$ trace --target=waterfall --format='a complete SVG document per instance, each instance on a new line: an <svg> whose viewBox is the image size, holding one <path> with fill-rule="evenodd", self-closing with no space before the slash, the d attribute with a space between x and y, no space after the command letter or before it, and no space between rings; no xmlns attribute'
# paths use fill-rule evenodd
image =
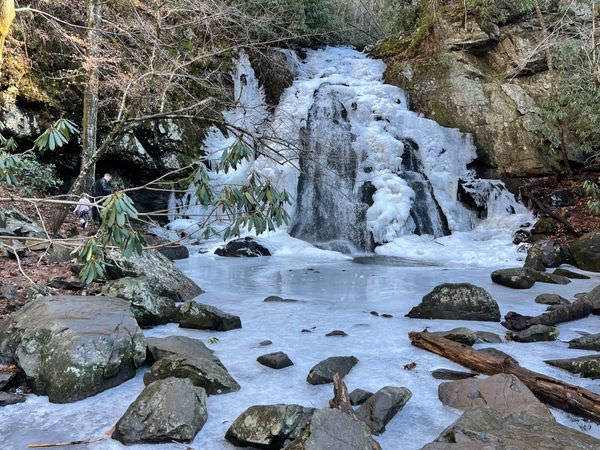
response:
<svg viewBox="0 0 600 450"><path fill-rule="evenodd" d="M409 109L408 98L402 89L384 83L385 64L351 48L330 47L318 50L309 50L304 61L289 50L283 51L295 76L294 84L285 90L275 111L269 114L263 94L246 53L240 53L233 73L235 105L223 114L226 123L247 130L244 139L260 136L271 144L262 148L258 157L225 174L211 172L210 177L216 187L231 183L242 183L252 170L257 170L280 188L288 190L294 200L289 212L293 219L288 233L320 247L351 253L388 249L412 236L427 236L438 239L476 229L484 224L490 229L508 216L526 213L499 180L479 180L468 166L477 157L471 136L454 129L445 128ZM241 136L212 127L203 142L203 151L211 159L216 159ZM206 210L196 206L193 183L187 194L178 200L178 218L172 224L172 229L195 220L192 216L206 214Z"/></svg>

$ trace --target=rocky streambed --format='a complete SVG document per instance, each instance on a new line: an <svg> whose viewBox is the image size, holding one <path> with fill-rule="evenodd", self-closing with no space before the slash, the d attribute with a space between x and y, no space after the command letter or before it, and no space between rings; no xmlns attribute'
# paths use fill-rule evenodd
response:
<svg viewBox="0 0 600 450"><path fill-rule="evenodd" d="M568 348L570 340L590 341L584 334L598 332L598 316L557 324L558 340L523 343L507 340L498 319L509 311L537 316L559 298L537 297L548 292L573 302L576 294L590 291L600 283L597 274L562 285L536 282L529 290L513 289L491 282L490 269L357 264L335 253L315 252L302 255L261 258L223 258L211 254L197 255L177 263L182 270L207 292L196 299L228 313L224 315L208 307L199 312L196 304L184 306L184 328L173 322L141 330L149 347L148 362L157 361L150 371L134 338L123 348L130 361L125 377L115 370L114 375L129 380L72 403L50 403L47 396L26 395L26 402L0 408L1 448L25 448L29 444L103 438L108 433L126 442L125 429L134 429L142 411L153 411L157 416L166 403L164 392L173 392L178 416L173 418L192 425L180 432L184 440L200 429L190 447L212 450L236 448L231 442L242 443L229 430L240 415L255 405L296 404L291 411L267 410L271 420L311 423L314 430L342 423L351 426L346 417L325 410L332 395L332 385L327 383L328 370L317 363L332 357L348 357L335 363L336 371L347 373L344 379L350 391L360 388L391 406L373 421L374 404L366 404L358 414L373 428L355 428L355 438L368 443L368 432L377 429L376 439L384 449L419 449L437 438L468 409L456 384L438 393L438 386L450 378L462 378L465 368L410 345L408 331L454 332L444 335L471 345L476 349L491 348L508 353L525 367L598 392L597 382L543 361L594 355L585 343ZM599 426L556 409L551 414L575 432L556 427L547 410L534 408L528 421L538 421L541 432L583 442L579 448L594 448L600 435ZM435 319L435 299L457 284L477 301L470 310L479 310L473 320ZM468 429L481 420L500 428L510 422L514 435L523 427L514 417L499 422L484 411L464 417L458 425ZM522 388L515 380L501 379L491 385L468 385L467 392L482 392L481 397L500 391L494 398L508 396L507 385ZM146 283L135 283L138 301L131 317L146 325L154 324L154 315L140 308ZM158 308L170 305L168 288L150 296L162 300L152 305ZM126 448L121 442L111 438L92 445L105 449ZM158 420L143 427L160 435L162 421ZM350 397L358 405L369 395L359 390ZM182 448L177 444L152 444L152 448ZM175 381L166 375L173 374L189 379L191 383ZM172 278L170 283L149 283L153 288L174 286ZM190 285L186 285L187 298L196 294ZM136 326L131 324L130 336L137 336ZM146 272L145 277L152 279L160 274ZM587 440L574 431L582 431L591 437ZM178 342L178 352L173 352L173 339ZM184 338L199 339L204 345L197 344ZM130 448L149 448L147 442ZM133 267L120 275L133 275ZM487 377L471 378L478 384ZM286 440L278 435L275 446ZM191 344L194 355L185 354ZM205 374L197 377L199 365ZM522 439L537 440L533 434ZM469 283L482 289L468 289Z"/></svg>

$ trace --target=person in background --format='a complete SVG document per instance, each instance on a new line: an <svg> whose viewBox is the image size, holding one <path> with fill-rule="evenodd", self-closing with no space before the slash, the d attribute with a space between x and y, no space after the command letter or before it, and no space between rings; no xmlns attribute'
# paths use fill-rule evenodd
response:
<svg viewBox="0 0 600 450"><path fill-rule="evenodd" d="M92 189L92 195L94 198L94 203L97 203L101 201L103 197L110 195L113 191L112 180L112 175L109 173L105 173L103 177L95 182ZM92 207L92 214L94 222L101 225L101 219L100 212L97 206Z"/></svg>
<svg viewBox="0 0 600 450"><path fill-rule="evenodd" d="M83 194L83 195L79 200L74 212L79 219L79 224L83 229L87 228L90 213L91 209L91 203L89 198L87 194Z"/></svg>

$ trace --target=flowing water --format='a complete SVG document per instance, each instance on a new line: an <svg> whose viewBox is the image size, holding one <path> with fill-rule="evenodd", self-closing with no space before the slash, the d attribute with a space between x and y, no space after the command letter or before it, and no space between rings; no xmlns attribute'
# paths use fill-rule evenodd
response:
<svg viewBox="0 0 600 450"><path fill-rule="evenodd" d="M228 124L247 129L246 143L255 145L257 136L272 138L272 145L262 151L271 154L246 161L235 172L209 174L217 190L222 184L243 182L252 170L257 170L291 193L295 203L289 209L294 221L289 228L262 236L258 240L272 251L272 257L243 259L217 257L211 252L218 243L205 243L206 255L192 247L192 256L178 265L207 292L199 299L242 317L243 328L223 333L181 329L174 323L146 330L146 336L184 335L204 340L217 335L219 342L210 345L242 387L239 392L208 398L209 419L190 447L205 450L233 449L224 439L225 430L242 411L254 404L291 403L323 408L332 394L330 385L313 386L304 381L311 366L330 355L355 355L360 361L345 379L350 389L361 388L374 391L386 385L407 386L414 396L378 439L384 449L417 450L436 437L461 414L441 404L436 396L438 383L429 372L441 367L461 370L457 364L411 346L406 333L428 327L432 332L462 326L503 334L504 330L498 323L416 320L403 317L433 287L444 282L469 282L487 289L500 305L502 315L511 309L526 314L540 314L546 307L533 302L535 295L550 291L572 299L575 293L588 291L598 283L598 275L563 286L537 284L529 291L516 291L490 283L490 268L519 264L524 255L511 242L513 231L532 218L498 180L478 180L468 166L477 155L470 136L441 126L410 111L404 91L383 83L384 63L348 48L330 48L310 52L302 62L292 51L286 54L297 77L273 113L266 108L263 94L246 55L241 54L234 74L236 106L223 115ZM24 404L0 408L0 449L25 449L27 444L97 438L108 431L142 390L143 368L134 379L93 397L71 404L50 404L46 397L30 396ZM559 325L561 341L526 344L510 343L492 345L510 354L526 367L600 392L598 384L544 364L543 359L585 355L584 351L568 349L565 341L578 336L578 331L597 331L597 316ZM173 194L169 202L171 231L195 235L208 210L196 204L193 183L183 197ZM218 159L223 149L234 144L239 137L212 128L202 146L210 159ZM282 370L271 370L255 362L260 354L285 350L295 365ZM600 437L600 427L556 410L558 421ZM110 440L71 448L122 449L120 443ZM291 304L263 303L269 294L302 300ZM129 446L133 449L180 449L179 444ZM325 337L334 328L348 332L347 338ZM393 315L387 318L371 316L372 310ZM266 338L274 342L267 348L257 344ZM404 370L402 366L416 361L415 370ZM353 261L351 253L363 254Z"/></svg>

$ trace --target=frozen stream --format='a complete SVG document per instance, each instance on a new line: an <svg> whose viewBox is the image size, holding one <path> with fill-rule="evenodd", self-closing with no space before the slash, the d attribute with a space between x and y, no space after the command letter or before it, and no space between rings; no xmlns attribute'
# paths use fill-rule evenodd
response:
<svg viewBox="0 0 600 450"><path fill-rule="evenodd" d="M542 313L546 306L533 303L534 296L544 292L555 292L571 299L575 293L591 290L599 281L599 276L593 275L591 280L575 280L568 286L537 284L528 291L514 291L491 283L488 268L397 267L357 264L325 252L306 257L275 256L268 258L244 259L221 258L210 255L197 255L181 262L179 266L207 291L200 300L241 316L243 329L220 333L181 329L173 324L146 330L148 336L184 335L204 340L217 335L220 341L211 346L242 387L240 392L210 397L208 401L209 420L190 447L204 450L233 449L223 438L228 425L246 408L254 404L293 403L323 408L332 394L331 385L313 386L304 381L310 367L327 356L354 355L361 360L345 379L350 389L358 387L374 391L386 385L406 386L412 390L413 398L387 427L387 432L378 438L384 449L418 449L433 439L460 415L459 411L443 406L437 397L437 382L429 373L436 368L461 368L447 360L410 346L407 335L409 330L421 330L428 325L433 332L459 326L501 333L505 331L500 324L452 321L416 320L405 318L404 314L437 284L448 282L470 282L486 288L499 303L503 315L509 310L532 314ZM29 396L26 403L0 408L0 448L10 450L27 448L27 444L56 442L103 437L143 388L141 369L136 378L108 391L72 404L50 404L46 397ZM516 343L494 345L514 356L524 366L600 392L599 382L580 378L542 363L544 359L585 355L590 352L570 349L563 342L522 344ZM279 371L260 366L255 359L262 354L280 350L288 353L296 365ZM560 325L561 340L565 341L578 336L577 330L598 331L598 315L586 319ZM558 411L556 415L561 422L600 437L600 427ZM127 448L115 441L109 440L93 444L68 448L113 449ZM278 295L305 301L293 304L263 303L266 295ZM144 445L128 447L134 449L178 449L186 446L174 445ZM335 329L345 330L350 337L325 337L326 333ZM389 319L369 315L371 310L394 315ZM258 341L272 339L273 346L259 348ZM413 361L417 363L416 369L407 372L402 366ZM314 328L313 333L301 333L302 328Z"/></svg>

